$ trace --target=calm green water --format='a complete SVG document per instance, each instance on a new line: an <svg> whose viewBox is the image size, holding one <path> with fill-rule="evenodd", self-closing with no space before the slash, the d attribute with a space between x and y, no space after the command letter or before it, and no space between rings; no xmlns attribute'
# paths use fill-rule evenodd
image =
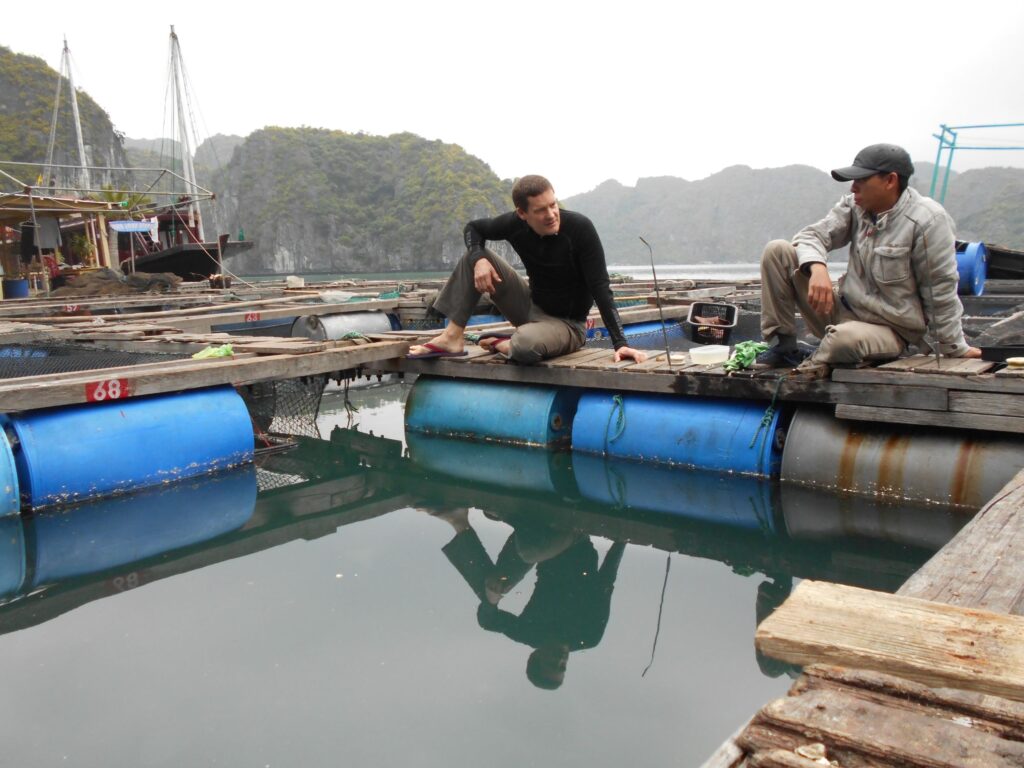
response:
<svg viewBox="0 0 1024 768"><path fill-rule="evenodd" d="M329 395L319 422L321 440L307 439L294 451L265 458L258 470L14 523L0 531L0 678L4 765L21 766L684 766L698 765L760 706L786 691L792 670L754 655L755 623L783 599L796 578L817 578L893 590L965 521L934 510L868 508L813 495L782 494L770 485L674 473L633 475L635 468L573 463L573 457L434 441L403 442L402 406L407 384L353 392L360 409L350 420L340 395ZM651 511L666 505L687 511L687 518Z"/></svg>

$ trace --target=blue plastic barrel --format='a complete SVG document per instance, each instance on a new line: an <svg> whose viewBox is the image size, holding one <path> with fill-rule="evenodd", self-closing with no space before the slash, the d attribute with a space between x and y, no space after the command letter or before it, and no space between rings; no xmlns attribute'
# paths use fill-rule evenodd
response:
<svg viewBox="0 0 1024 768"><path fill-rule="evenodd" d="M987 251L983 242L970 242L963 250L956 253L959 278L958 294L980 296L983 294L987 273Z"/></svg>
<svg viewBox="0 0 1024 768"><path fill-rule="evenodd" d="M2 282L4 298L25 298L29 297L29 280L20 278L5 278Z"/></svg>
<svg viewBox="0 0 1024 768"><path fill-rule="evenodd" d="M243 527L252 517L257 497L256 468L249 466L173 484L166 488L154 488L135 493L88 502L65 510L38 513L25 522L32 530L34 568L33 586L110 569L204 542Z"/></svg>
<svg viewBox="0 0 1024 768"><path fill-rule="evenodd" d="M554 451L539 447L475 442L454 438L410 432L406 435L410 458L415 466L432 476L442 475L467 483L476 483L524 492L545 493L567 493L574 489L571 472L571 454L567 451Z"/></svg>
<svg viewBox="0 0 1024 768"><path fill-rule="evenodd" d="M692 520L767 532L776 530L772 499L772 482L763 478L729 476L661 464L643 463L577 453L573 453L573 470L582 497L620 509L668 514Z"/></svg>
<svg viewBox="0 0 1024 768"><path fill-rule="evenodd" d="M6 433L2 427L3 422L0 422L0 517L14 515L18 515L20 511L20 502L19 483L16 465L12 449Z"/></svg>
<svg viewBox="0 0 1024 768"><path fill-rule="evenodd" d="M26 573L26 557L23 528L23 522L19 516L0 517L0 602L16 596L22 588Z"/></svg>
<svg viewBox="0 0 1024 768"><path fill-rule="evenodd" d="M638 394L615 395L604 392L587 392L580 397L572 432L572 448L577 451L659 463L675 464L700 469L757 476L774 477L778 475L781 451L776 439L780 413L775 412L767 425L762 425L766 404L731 400L700 399Z"/></svg>
<svg viewBox="0 0 1024 768"><path fill-rule="evenodd" d="M250 417L241 397L229 386L171 394L25 412L9 417L8 429L17 439L14 451L23 501L31 508L76 501L166 483L250 462L253 457L253 439Z"/></svg>
<svg viewBox="0 0 1024 768"><path fill-rule="evenodd" d="M420 376L410 393L406 404L405 425L407 431L526 445L549 445L568 441L574 411L579 395L576 390L495 382L446 379Z"/></svg>

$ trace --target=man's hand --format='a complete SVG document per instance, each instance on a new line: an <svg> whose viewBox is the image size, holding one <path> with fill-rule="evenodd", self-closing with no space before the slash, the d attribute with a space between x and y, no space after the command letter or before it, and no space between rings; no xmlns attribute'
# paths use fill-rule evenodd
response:
<svg viewBox="0 0 1024 768"><path fill-rule="evenodd" d="M475 264L474 269L474 286L478 292L491 294L502 281L497 271L488 259L484 258L479 258Z"/></svg>
<svg viewBox="0 0 1024 768"><path fill-rule="evenodd" d="M808 294L808 302L813 310L823 317L829 316L833 309L834 295L831 280L825 263L818 262L811 264Z"/></svg>
<svg viewBox="0 0 1024 768"><path fill-rule="evenodd" d="M625 359L632 359L637 363L641 363L647 360L648 356L646 352L634 349L627 346L616 349L614 357L614 362L619 362Z"/></svg>
<svg viewBox="0 0 1024 768"><path fill-rule="evenodd" d="M982 349L975 347L969 347L968 350L961 356L964 358L980 359L982 356Z"/></svg>

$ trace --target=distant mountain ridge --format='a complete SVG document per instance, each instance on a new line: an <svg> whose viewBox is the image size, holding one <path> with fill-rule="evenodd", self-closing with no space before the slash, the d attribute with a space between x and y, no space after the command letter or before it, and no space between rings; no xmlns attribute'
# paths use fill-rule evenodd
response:
<svg viewBox="0 0 1024 768"><path fill-rule="evenodd" d="M799 229L823 217L850 186L835 182L828 173L806 166L759 169L734 165L697 182L671 177L642 178L633 188L608 180L590 192L564 199L564 206L590 216L601 235L609 264L645 264L650 257L639 239L640 235L650 242L658 263L703 263L756 262L766 242L774 238L791 238ZM1024 169L987 168L951 174L945 206L957 223L958 238L965 240L981 240L1024 248ZM931 180L932 164L921 162L911 183L927 196Z"/></svg>
<svg viewBox="0 0 1024 768"><path fill-rule="evenodd" d="M462 228L467 220L509 210L511 181L498 179L486 163L454 145L402 133L384 137L320 129L268 127L246 137L215 135L195 149L197 181L218 196L207 208L207 236L227 232L256 240L256 246L227 265L237 272L276 273L448 270L462 252ZM659 263L728 263L756 261L766 241L776 237L789 238L804 225L820 219L847 189L821 170L799 165L759 170L737 164L696 182L667 176L640 179L633 188L611 180L586 193L565 199L565 206L590 216L599 229L610 264L644 264L649 256L639 237L649 240ZM45 160L57 73L40 58L18 54L0 45L0 159L39 163ZM1024 248L1024 169L987 168L951 174L945 205L957 222L959 238ZM107 113L83 90L77 91L89 164L100 166L168 167L181 152L168 140L127 139L114 128ZM58 124L57 163L78 164L72 127L64 116ZM933 165L920 161L914 184L927 194ZM93 186L120 181L115 174L93 179ZM27 183L25 168L11 171Z"/></svg>

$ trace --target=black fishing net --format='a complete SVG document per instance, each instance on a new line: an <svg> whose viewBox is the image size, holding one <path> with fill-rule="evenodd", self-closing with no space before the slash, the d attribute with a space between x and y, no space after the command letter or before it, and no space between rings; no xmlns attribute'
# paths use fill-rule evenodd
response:
<svg viewBox="0 0 1024 768"><path fill-rule="evenodd" d="M190 355L158 352L148 353L104 349L82 344L15 345L15 344L0 345L0 379L10 379L31 376L103 369L186 358Z"/></svg>
<svg viewBox="0 0 1024 768"><path fill-rule="evenodd" d="M237 388L249 410L257 436L257 444L259 447L261 434L278 434L320 437L316 421L328 376L325 374L278 381L262 382Z"/></svg>

